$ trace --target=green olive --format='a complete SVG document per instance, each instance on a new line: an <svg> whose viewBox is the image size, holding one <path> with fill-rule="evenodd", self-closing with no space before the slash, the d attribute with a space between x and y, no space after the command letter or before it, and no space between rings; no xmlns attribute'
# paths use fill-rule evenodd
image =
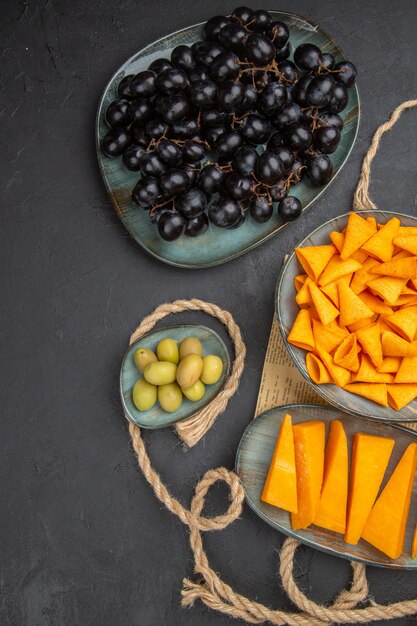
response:
<svg viewBox="0 0 417 626"><path fill-rule="evenodd" d="M154 385L164 385L169 384L174 382L176 378L177 366L173 363L165 361L157 361L152 363L151 363L145 368L144 372L144 376L146 380L150 383Z"/></svg>
<svg viewBox="0 0 417 626"><path fill-rule="evenodd" d="M157 387L154 385L147 382L144 378L140 378L135 384L133 388L132 396L133 402L136 408L140 411L146 411L153 407L156 402L157 398Z"/></svg>
<svg viewBox="0 0 417 626"><path fill-rule="evenodd" d="M194 402L200 400L204 396L205 392L205 386L199 378L191 387L186 388L182 388L182 392L187 399Z"/></svg>
<svg viewBox="0 0 417 626"><path fill-rule="evenodd" d="M165 338L158 343L157 348L157 356L160 361L167 361L178 365L179 359L179 352L177 343L173 339L169 338Z"/></svg>
<svg viewBox="0 0 417 626"><path fill-rule="evenodd" d="M203 383L210 385L215 383L219 380L222 373L223 367L223 363L219 356L213 355L206 355L203 360L203 367L202 372L200 377Z"/></svg>
<svg viewBox="0 0 417 626"><path fill-rule="evenodd" d="M189 354L180 361L177 370L177 374L176 378L178 383L181 387L187 388L192 387L199 378L203 367L203 360L198 354Z"/></svg>
<svg viewBox="0 0 417 626"><path fill-rule="evenodd" d="M181 360L190 354L197 354L198 356L203 357L203 348L201 342L197 338L191 337L187 337L181 341L179 348L179 356L180 360Z"/></svg>
<svg viewBox="0 0 417 626"><path fill-rule="evenodd" d="M134 353L134 361L139 371L143 373L147 365L153 362L158 361L156 355L150 350L146 348L138 348Z"/></svg>
<svg viewBox="0 0 417 626"><path fill-rule="evenodd" d="M161 406L163 410L169 412L173 412L177 411L180 407L183 401L183 397L181 389L177 383L173 382L174 383L160 385L158 388L158 399Z"/></svg>

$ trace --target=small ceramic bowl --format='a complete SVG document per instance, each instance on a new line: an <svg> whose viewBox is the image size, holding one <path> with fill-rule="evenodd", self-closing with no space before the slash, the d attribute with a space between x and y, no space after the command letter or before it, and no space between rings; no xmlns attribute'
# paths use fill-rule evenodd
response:
<svg viewBox="0 0 417 626"><path fill-rule="evenodd" d="M275 299L275 311L282 338L287 351L299 371L319 395L331 404L352 414L384 421L411 422L417 421L417 399L412 402L398 412L390 407L383 407L371 401L342 389L333 384L316 385L310 378L307 371L305 361L306 351L289 344L287 338L299 310L295 297L294 277L303 271L294 251L285 262L277 283ZM301 242L298 247L322 245L330 243L329 234L334 230L342 231L348 222L349 212L336 218L332 219L320 226ZM398 217L403 226L417 226L417 218L397 213L384 211L359 211L359 215L364 217L371 216L375 217L378 222L384 223L393 217Z"/></svg>
<svg viewBox="0 0 417 626"><path fill-rule="evenodd" d="M153 429L166 427L190 417L196 413L214 399L224 385L228 377L230 369L230 357L227 347L219 335L209 328L203 326L189 324L191 325L177 325L150 332L131 345L125 355L122 363L120 375L120 391L123 408L128 419L140 427ZM224 364L222 374L218 382L212 385L206 385L206 393L200 401L192 402L184 397L181 407L176 412L170 413L163 410L157 402L149 411L139 411L133 403L132 396L133 387L137 380L143 376L136 366L133 357L136 350L140 347L146 348L156 352L157 345L162 339L171 338L179 343L183 339L191 336L199 339L203 346L204 355L213 354L219 356Z"/></svg>

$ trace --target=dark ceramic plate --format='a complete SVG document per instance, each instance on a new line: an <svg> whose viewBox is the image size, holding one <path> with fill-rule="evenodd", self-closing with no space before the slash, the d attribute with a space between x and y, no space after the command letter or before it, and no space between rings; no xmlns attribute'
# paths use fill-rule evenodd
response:
<svg viewBox="0 0 417 626"><path fill-rule="evenodd" d="M355 545L346 544L340 534L314 526L304 530L292 531L289 513L285 511L262 502L260 497L269 467L280 426L285 413L291 413L294 424L310 420L322 420L328 425L332 419L338 419L342 421L347 435L349 448L355 431L374 435L394 438L396 443L389 463L383 485L394 468L408 445L417 441L417 436L411 431L395 426L353 417L332 407L312 405L289 405L270 409L253 420L247 427L241 439L236 458L236 471L242 482L246 496L246 501L259 517L284 534L295 538L305 544L327 553L351 560L356 560L375 566L400 569L417 569L417 559L411 559L412 538L417 518L417 484L414 485L412 500L408 521L403 555L394 561L362 539Z"/></svg>
<svg viewBox="0 0 417 626"><path fill-rule="evenodd" d="M294 285L294 277L302 271L294 251L286 261L279 277L276 290L275 301L275 310L280 332L289 355L300 372L318 394L331 404L350 413L383 421L412 422L417 422L417 400L413 401L398 412L390 407L384 407L353 393L347 391L332 384L317 385L310 378L307 371L305 361L306 351L289 344L287 338L298 312L298 306L295 300L296 293ZM325 223L316 229L296 247L320 245L330 242L329 235L333 230L342 231L346 226L349 214L344 214ZM385 211L361 211L357 212L364 217L369 216L374 216L378 222L384 223L395 216L399 218L403 226L417 226L417 218L397 213Z"/></svg>
<svg viewBox="0 0 417 626"><path fill-rule="evenodd" d="M131 191L138 179L137 173L127 171L123 166L120 158L110 159L100 151L100 142L108 129L104 120L105 111L109 103L117 97L117 85L126 74L134 74L147 68L152 61L160 57L169 57L173 48L180 44L191 44L200 39L201 23L169 35L151 44L133 56L116 71L106 88L99 104L96 127L96 139L98 160L106 187L116 211L125 226L135 240L152 255L169 264L182 267L197 268L212 266L226 262L250 250L273 236L285 225L275 211L270 221L265 224L258 224L249 218L239 229L228 230L210 226L205 234L195 239L184 236L173 242L166 242L159 237L156 226L149 221L147 212L137 208L131 201ZM303 181L294 187L290 194L299 197L305 212L333 181L347 159L354 144L359 126L359 98L356 86L349 90L349 103L341 115L345 124L338 150L330 157L333 163L335 175L327 187L316 188ZM346 58L343 52L334 39L318 26L298 16L288 13L271 11L274 20L281 20L289 26L291 33L291 41L294 49L302 43L311 42L318 45L322 50L333 54L338 61Z"/></svg>

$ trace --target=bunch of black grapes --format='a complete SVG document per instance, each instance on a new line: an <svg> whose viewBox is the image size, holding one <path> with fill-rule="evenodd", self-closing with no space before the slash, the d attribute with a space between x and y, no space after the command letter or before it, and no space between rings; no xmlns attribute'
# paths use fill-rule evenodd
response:
<svg viewBox="0 0 417 626"><path fill-rule="evenodd" d="M258 223L267 222L272 216L275 202L280 216L285 222L299 218L302 209L300 201L289 194L290 188L306 176L312 185L324 186L332 179L333 169L329 155L337 149L343 128L343 122L339 114L348 104L348 89L354 84L357 72L355 66L347 61L336 63L332 54L322 52L315 44L307 43L299 46L290 61L291 48L289 28L282 22L273 22L269 11L238 7L229 17L217 16L210 19L202 29L203 40L190 46L180 45L173 50L170 59L160 58L151 63L148 70L124 77L118 87L118 98L107 108L106 119L111 129L103 139L102 150L110 157L121 156L127 170L141 172L141 177L132 191L132 200L141 209L149 211L150 220L157 225L160 236L170 242L183 234L194 238L205 232L210 222L220 228L236 228L243 224L248 214Z"/></svg>

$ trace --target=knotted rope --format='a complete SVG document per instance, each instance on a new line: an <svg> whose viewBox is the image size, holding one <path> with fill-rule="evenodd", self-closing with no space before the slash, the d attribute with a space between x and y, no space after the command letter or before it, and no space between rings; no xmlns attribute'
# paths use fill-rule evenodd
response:
<svg viewBox="0 0 417 626"><path fill-rule="evenodd" d="M275 625L304 626L322 626L334 623L365 623L380 620L388 620L417 614L417 600L407 600L387 605L373 604L357 609L358 604L368 602L368 586L365 565L355 562L351 562L353 574L351 586L341 592L331 606L318 605L307 597L296 584L293 574L295 555L299 542L291 538L286 539L281 550L279 573L284 589L299 612L287 612L277 609L271 609L236 592L211 568L203 546L201 532L225 529L241 515L244 497L244 490L237 475L223 467L208 471L196 485L190 509L186 509L168 490L152 466L143 441L139 427L129 422L129 430L139 466L158 499L188 527L190 532L190 544L194 557L194 572L204 579L200 582L183 579L182 606L191 606L197 598L212 609L253 624L270 623ZM240 331L231 314L215 305L198 300L179 300L170 304L163 304L142 321L130 338L131 344L153 328L157 321L172 313L190 310L201 310L217 318L225 325L234 344L235 358L230 376L223 389L213 401L193 417L178 424L176 428L181 439L189 446L195 445L225 409L229 400L238 388L246 351ZM369 197L370 167L379 145L382 135L393 126L405 109L417 106L417 100L410 100L397 107L388 121L379 128L364 159L359 183L355 193L353 206L355 210L377 208ZM225 514L210 518L202 515L208 490L216 481L224 481L229 487L230 505Z"/></svg>

